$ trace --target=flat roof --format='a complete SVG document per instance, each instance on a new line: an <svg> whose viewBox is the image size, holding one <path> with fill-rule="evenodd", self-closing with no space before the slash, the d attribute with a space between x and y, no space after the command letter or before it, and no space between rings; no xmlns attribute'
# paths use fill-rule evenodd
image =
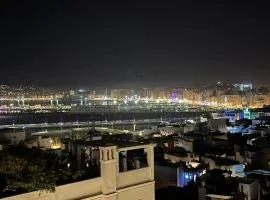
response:
<svg viewBox="0 0 270 200"><path fill-rule="evenodd" d="M249 174L256 174L261 175L270 176L270 171L258 169L259 170L254 170L246 172L247 176Z"/></svg>
<svg viewBox="0 0 270 200"><path fill-rule="evenodd" d="M214 198L219 199L230 199L233 197L231 196L220 195L212 194L207 194L206 197Z"/></svg>

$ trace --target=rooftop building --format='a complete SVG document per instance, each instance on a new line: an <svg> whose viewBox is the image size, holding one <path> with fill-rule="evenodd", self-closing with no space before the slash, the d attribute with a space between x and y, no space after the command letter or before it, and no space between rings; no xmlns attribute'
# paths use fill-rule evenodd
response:
<svg viewBox="0 0 270 200"><path fill-rule="evenodd" d="M155 200L155 195L154 191L155 186L154 177L154 164L153 145L149 144L136 144L134 143L130 145L126 144L122 145L120 144L106 143L100 145L99 149L100 165L100 177L64 185L56 187L56 191L52 193L32 192L6 198L3 200L15 200L22 199L32 200L36 199L45 200L45 199L56 200L85 199L92 200L147 200ZM128 161L136 154L133 152L137 152L143 153L145 160L136 159L131 163L134 165L129 165Z"/></svg>

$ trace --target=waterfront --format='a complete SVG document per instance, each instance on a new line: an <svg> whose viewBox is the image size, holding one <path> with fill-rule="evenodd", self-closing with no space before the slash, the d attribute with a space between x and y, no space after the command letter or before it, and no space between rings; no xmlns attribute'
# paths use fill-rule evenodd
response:
<svg viewBox="0 0 270 200"><path fill-rule="evenodd" d="M37 113L33 114L29 113L5 114L0 115L0 125L24 124L50 123L69 122L82 122L95 120L98 121L111 121L141 119L157 119L159 118L165 120L171 120L183 118L192 118L200 116L201 112L169 112L171 113L165 112L152 112L130 113L113 113L93 114L87 113L79 114L75 114L67 112L56 112L52 113Z"/></svg>

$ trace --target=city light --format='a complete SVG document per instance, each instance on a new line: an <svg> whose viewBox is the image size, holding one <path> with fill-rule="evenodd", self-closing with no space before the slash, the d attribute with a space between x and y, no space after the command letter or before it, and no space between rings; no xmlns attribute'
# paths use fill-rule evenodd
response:
<svg viewBox="0 0 270 200"><path fill-rule="evenodd" d="M9 200L25 199L56 200L87 199L96 200L217 200L270 200L270 86L269 82L270 68L269 6L266 2L212 1L126 1L90 1L85 2L47 1L43 3L23 1L2 1L1 21L2 25L1 37L0 110L0 199Z"/></svg>
<svg viewBox="0 0 270 200"><path fill-rule="evenodd" d="M170 107L174 111L181 111L184 107L180 108L177 106L184 106L188 109L194 106L200 106L200 109L214 109L221 110L226 108L237 109L249 108L254 109L263 107L265 105L270 104L270 93L258 94L254 86L247 84L240 85L241 87L232 84L226 91L225 95L223 90L216 94L213 87L206 92L200 89L166 88L151 88L134 90L132 89L114 89L111 91L102 91L98 94L90 90L78 90L79 93L73 92L70 96L70 90L65 94L59 91L45 95L38 94L38 90L33 94L26 95L26 92L19 94L14 93L12 96L8 96L9 91L4 91L0 101L2 107L5 106L8 108L0 112L13 113L18 113L32 110L36 113L47 112L52 112L56 110L63 112L79 109L85 109L89 106L92 106L91 110L96 108L94 107L105 106L108 108L112 105L118 105L117 109L124 110L128 110L132 108L132 106L138 106L139 109L146 110L156 109L157 110L163 110ZM243 94L235 94L235 90L239 90ZM83 91L85 93L84 97L79 91ZM253 89L251 90L247 90L248 87Z"/></svg>

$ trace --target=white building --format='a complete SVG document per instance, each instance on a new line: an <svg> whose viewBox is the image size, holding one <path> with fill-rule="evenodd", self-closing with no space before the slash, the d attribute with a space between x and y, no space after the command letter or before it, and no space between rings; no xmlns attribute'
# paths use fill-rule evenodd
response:
<svg viewBox="0 0 270 200"><path fill-rule="evenodd" d="M174 137L174 147L180 147L185 149L185 151L189 152L193 152L194 150L194 140L195 139L191 138L186 137L188 138L180 137Z"/></svg>
<svg viewBox="0 0 270 200"><path fill-rule="evenodd" d="M186 123L184 127L183 133L185 133L193 131L196 129L196 124L194 123Z"/></svg>
<svg viewBox="0 0 270 200"><path fill-rule="evenodd" d="M146 137L146 138L153 134L158 133L159 133L159 130L157 126L153 126L150 128L148 128L141 131L140 130L138 135L142 137Z"/></svg>
<svg viewBox="0 0 270 200"><path fill-rule="evenodd" d="M4 137L8 140L9 140L11 144L16 144L23 143L25 141L26 137L26 133L24 132L6 132L8 133L3 133Z"/></svg>
<svg viewBox="0 0 270 200"><path fill-rule="evenodd" d="M225 158L221 158L212 156L202 156L201 159L204 163L209 165L209 170L218 169L224 170L228 170L232 172L231 176L234 177L243 177L244 175L244 170L245 166L242 164L236 161Z"/></svg>
<svg viewBox="0 0 270 200"><path fill-rule="evenodd" d="M149 144L143 144L141 145L118 148L117 146L111 145L100 147L100 159L101 175L100 177L91 179L84 181L68 184L56 187L56 191L54 193L32 192L6 198L4 200L59 200L84 199L85 200L154 200L155 198L154 164L154 160L153 145ZM139 163L136 164L136 169L121 171L119 167L119 157L121 152L135 151L133 150L144 150L147 156L147 166L140 167Z"/></svg>
<svg viewBox="0 0 270 200"><path fill-rule="evenodd" d="M241 180L240 180L238 188L239 192L242 192L246 194L247 196L247 200L260 200L260 191L261 189L259 181L257 180L245 178Z"/></svg>
<svg viewBox="0 0 270 200"><path fill-rule="evenodd" d="M31 140L26 142L25 145L29 148L31 148L36 147L44 150L53 149L60 149L64 148L64 144L62 143L60 138L59 137L47 136L37 136L35 140Z"/></svg>
<svg viewBox="0 0 270 200"><path fill-rule="evenodd" d="M182 132L183 130L183 128L179 126L167 126L163 127L160 127L159 130L161 135L166 136L171 135Z"/></svg>

